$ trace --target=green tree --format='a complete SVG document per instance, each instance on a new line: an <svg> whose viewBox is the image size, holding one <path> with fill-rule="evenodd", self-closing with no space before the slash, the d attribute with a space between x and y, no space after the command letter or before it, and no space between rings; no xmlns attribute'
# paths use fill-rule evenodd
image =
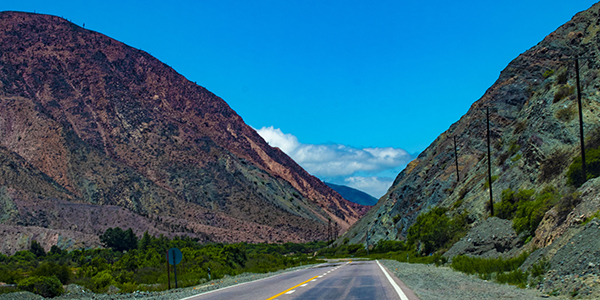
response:
<svg viewBox="0 0 600 300"><path fill-rule="evenodd" d="M63 293L63 288L61 283L56 276L47 277L43 276L31 276L19 281L18 286L20 289L32 292L40 295L44 297L54 297L59 295Z"/></svg>
<svg viewBox="0 0 600 300"><path fill-rule="evenodd" d="M141 251L146 251L151 244L152 240L151 236L147 233L149 232L148 231L144 232L142 239L139 241L138 248Z"/></svg>
<svg viewBox="0 0 600 300"><path fill-rule="evenodd" d="M124 251L128 251L132 249L136 249L138 246L138 241L137 237L133 232L131 228L124 232L121 228L117 227L115 228L108 228L100 237L100 241L107 247L109 247L116 251L122 252Z"/></svg>
<svg viewBox="0 0 600 300"><path fill-rule="evenodd" d="M46 254L43 248L37 241L33 240L32 240L29 251L35 255L37 257L42 257L46 255Z"/></svg>

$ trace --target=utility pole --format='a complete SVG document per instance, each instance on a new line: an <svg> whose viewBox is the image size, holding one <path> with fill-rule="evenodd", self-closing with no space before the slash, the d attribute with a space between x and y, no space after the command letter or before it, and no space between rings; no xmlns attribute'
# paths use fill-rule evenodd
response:
<svg viewBox="0 0 600 300"><path fill-rule="evenodd" d="M588 59L592 57L580 57L576 55L574 58L570 58L562 59L561 60L575 60L576 75L577 97L578 101L579 117L579 125L580 141L580 145L582 161L582 174L583 182L587 181L586 163L585 156L584 131L583 124L582 104L581 97L580 79L579 72L579 59Z"/></svg>
<svg viewBox="0 0 600 300"><path fill-rule="evenodd" d="M457 183L461 182L460 181L460 179L458 163L457 146L456 141L456 136L453 137L454 142L454 146L455 160L456 165Z"/></svg>
<svg viewBox="0 0 600 300"><path fill-rule="evenodd" d="M490 204L490 216L494 216L493 198L492 185L491 164L491 156L490 137L490 133L489 112L489 107L486 107L487 125L487 139L488 161L488 180L489 184Z"/></svg>
<svg viewBox="0 0 600 300"><path fill-rule="evenodd" d="M369 255L369 230L367 230L366 241L366 247L367 255Z"/></svg>
<svg viewBox="0 0 600 300"><path fill-rule="evenodd" d="M329 217L328 222L328 229L327 238L328 240L327 239L328 244L330 243L331 239L331 220Z"/></svg>

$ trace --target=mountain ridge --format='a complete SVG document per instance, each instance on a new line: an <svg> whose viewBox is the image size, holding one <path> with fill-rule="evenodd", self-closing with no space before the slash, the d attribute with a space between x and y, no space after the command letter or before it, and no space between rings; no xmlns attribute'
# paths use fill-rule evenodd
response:
<svg viewBox="0 0 600 300"><path fill-rule="evenodd" d="M0 89L0 154L4 153L2 169L7 179L2 183L10 191L5 198L15 210L2 212L2 225L20 226L24 215L39 215L42 209L33 204L67 202L98 206L112 205L123 208L147 220L157 218L165 234L187 234L211 241L305 241L325 238L329 218L345 230L365 212L366 208L347 201L315 177L309 174L280 150L271 147L221 99L203 87L191 82L168 66L144 52L55 16L17 12L0 12ZM30 217L34 226L66 231L59 212L52 210L46 223ZM109 225L81 224L97 234ZM133 229L139 236L147 226ZM31 187L23 182L35 183Z"/></svg>
<svg viewBox="0 0 600 300"><path fill-rule="evenodd" d="M344 198L354 203L367 206L372 206L376 204L378 199L362 191L347 186L341 185L326 182L324 183L340 194Z"/></svg>

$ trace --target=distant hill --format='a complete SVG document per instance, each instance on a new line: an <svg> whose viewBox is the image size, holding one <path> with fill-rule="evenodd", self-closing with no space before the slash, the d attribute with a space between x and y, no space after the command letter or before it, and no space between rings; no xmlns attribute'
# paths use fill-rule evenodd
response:
<svg viewBox="0 0 600 300"><path fill-rule="evenodd" d="M325 184L337 192L345 199L357 204L363 205L372 206L376 204L378 200L377 198L373 197L366 193L356 189L347 186L339 185L334 184L325 182Z"/></svg>

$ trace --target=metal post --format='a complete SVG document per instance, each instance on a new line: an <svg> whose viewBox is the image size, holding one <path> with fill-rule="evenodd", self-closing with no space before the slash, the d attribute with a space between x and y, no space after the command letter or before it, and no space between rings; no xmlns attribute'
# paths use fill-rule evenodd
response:
<svg viewBox="0 0 600 300"><path fill-rule="evenodd" d="M486 107L487 123L487 139L488 161L488 180L489 184L490 202L490 216L494 216L493 200L492 185L491 164L491 153L490 138L490 134L489 113L489 107Z"/></svg>
<svg viewBox="0 0 600 300"><path fill-rule="evenodd" d="M170 275L169 258L169 254L167 249L167 255L166 253L167 261L167 267L168 283L168 289L170 290L171 286L170 288Z"/></svg>
<svg viewBox="0 0 600 300"><path fill-rule="evenodd" d="M456 166L457 182L457 183L460 182L459 168L458 163L457 147L456 140L456 136L453 137L454 143L455 161Z"/></svg>
<svg viewBox="0 0 600 300"><path fill-rule="evenodd" d="M176 257L175 250L172 251L173 256L174 268L174 276L175 284L175 288L178 288L177 275L176 268L176 264L177 260Z"/></svg>
<svg viewBox="0 0 600 300"><path fill-rule="evenodd" d="M575 56L576 75L577 93L579 113L579 120L580 142L582 162L582 168L583 182L587 181L586 163L585 156L584 134L583 121L582 109L581 92L580 84L579 67L579 58Z"/></svg>

